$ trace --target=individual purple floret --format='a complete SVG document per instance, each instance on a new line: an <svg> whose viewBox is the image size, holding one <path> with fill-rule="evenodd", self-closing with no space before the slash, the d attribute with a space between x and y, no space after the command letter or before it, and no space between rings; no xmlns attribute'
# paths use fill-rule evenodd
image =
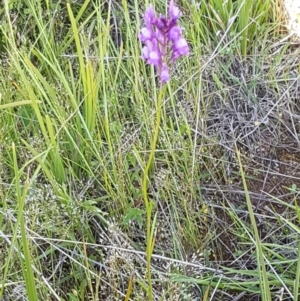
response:
<svg viewBox="0 0 300 301"><path fill-rule="evenodd" d="M142 52L142 58L149 64L154 65L160 77L162 85L170 79L169 68L169 63L174 64L179 57L185 55L189 55L189 47L186 40L182 36L182 29L177 24L177 20L181 17L181 12L178 7L174 5L174 0L171 0L169 6L169 17L163 16L156 17L156 15L152 5L149 6L144 15L145 25L140 31L139 38L144 45Z"/></svg>

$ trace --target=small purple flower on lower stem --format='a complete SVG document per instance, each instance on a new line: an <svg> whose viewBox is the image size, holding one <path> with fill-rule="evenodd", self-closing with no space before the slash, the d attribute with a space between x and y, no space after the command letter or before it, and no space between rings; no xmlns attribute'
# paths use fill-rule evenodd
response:
<svg viewBox="0 0 300 301"><path fill-rule="evenodd" d="M174 0L170 0L168 11L169 17L161 15L157 17L151 4L144 13L145 26L141 30L139 37L140 41L145 45L142 50L142 57L147 63L155 66L156 70L160 77L162 84L166 83L170 79L169 64L173 65L179 57L189 54L189 47L186 39L182 37L182 31L177 22L181 15L181 12L178 7L174 5Z"/></svg>

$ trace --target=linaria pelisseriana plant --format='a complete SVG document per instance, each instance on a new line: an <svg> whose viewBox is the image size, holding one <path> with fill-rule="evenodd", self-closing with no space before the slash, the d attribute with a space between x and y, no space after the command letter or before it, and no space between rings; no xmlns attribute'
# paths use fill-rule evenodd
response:
<svg viewBox="0 0 300 301"><path fill-rule="evenodd" d="M147 192L149 171L153 161L157 142L160 124L162 100L165 92L165 84L171 77L169 69L172 68L179 57L189 54L189 49L187 41L182 36L182 30L178 24L178 20L181 16L181 12L175 4L173 0L169 2L168 16L161 15L157 16L152 5L147 8L144 15L145 26L140 30L139 39L144 45L142 49L142 58L149 64L154 66L160 78L161 86L157 102L156 121L153 136L151 142L151 149L147 164L144 170L142 189L147 215L147 251L147 267L148 289L148 294L149 300L153 300L152 289L150 263L155 241L155 229L156 213L151 224L153 204L148 198Z"/></svg>

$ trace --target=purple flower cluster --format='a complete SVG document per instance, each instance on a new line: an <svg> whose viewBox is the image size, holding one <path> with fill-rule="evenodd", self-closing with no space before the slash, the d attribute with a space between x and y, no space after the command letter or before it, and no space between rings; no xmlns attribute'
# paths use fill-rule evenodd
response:
<svg viewBox="0 0 300 301"><path fill-rule="evenodd" d="M145 26L140 31L139 38L144 44L142 51L142 57L149 64L154 65L158 73L163 84L170 79L169 69L168 66L171 60L172 65L181 56L189 54L189 48L186 40L182 36L182 29L176 24L181 15L181 11L175 5L173 0L171 0L169 6L169 17L163 16L156 17L155 12L151 4L144 13Z"/></svg>

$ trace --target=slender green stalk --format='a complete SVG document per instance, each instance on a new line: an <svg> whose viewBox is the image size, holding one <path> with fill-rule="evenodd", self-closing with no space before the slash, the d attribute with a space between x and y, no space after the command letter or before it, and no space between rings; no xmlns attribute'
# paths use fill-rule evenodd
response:
<svg viewBox="0 0 300 301"><path fill-rule="evenodd" d="M152 288L151 273L151 258L154 246L155 239L154 238L154 223L151 227L151 219L153 207L153 203L149 200L147 190L148 190L148 186L149 172L154 160L156 146L157 144L161 119L161 110L162 102L166 90L165 86L160 89L157 104L156 119L154 131L151 143L151 149L149 157L146 166L144 170L142 185L142 191L146 209L147 223L146 229L147 233L146 236L147 244L146 248L147 260L147 267L148 289L148 294L149 300L153 300Z"/></svg>

